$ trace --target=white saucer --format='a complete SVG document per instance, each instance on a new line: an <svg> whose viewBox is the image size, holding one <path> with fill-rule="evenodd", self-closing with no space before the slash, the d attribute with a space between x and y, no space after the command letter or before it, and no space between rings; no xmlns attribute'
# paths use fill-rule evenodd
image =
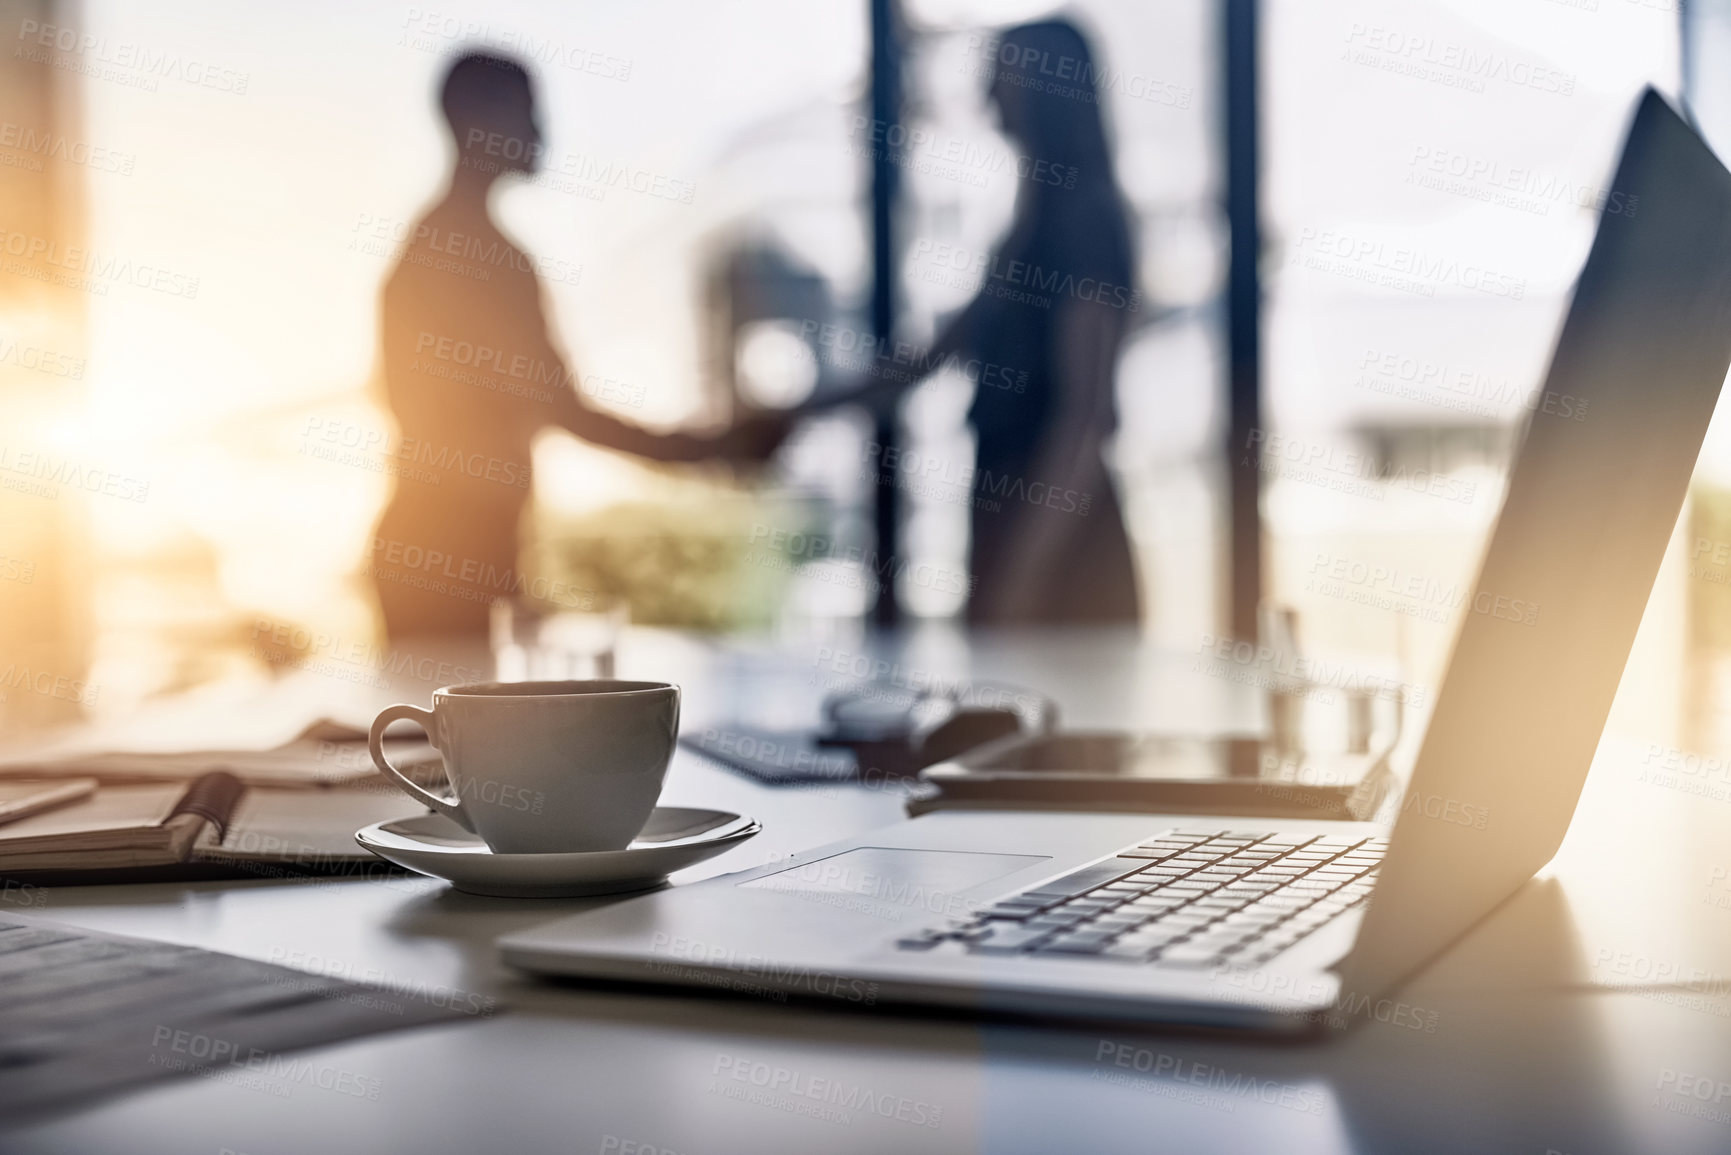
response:
<svg viewBox="0 0 1731 1155"><path fill-rule="evenodd" d="M593 896L649 889L662 883L668 874L712 857L760 832L762 826L752 818L720 811L677 807L657 807L636 840L623 850L579 853L496 854L477 836L442 815L430 814L378 823L355 832L356 842L380 857L414 871L450 881L458 890L484 896L534 898Z"/></svg>

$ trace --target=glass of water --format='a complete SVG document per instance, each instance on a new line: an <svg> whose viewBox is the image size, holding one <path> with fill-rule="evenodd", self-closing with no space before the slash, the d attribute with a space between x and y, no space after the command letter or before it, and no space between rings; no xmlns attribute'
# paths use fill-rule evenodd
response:
<svg viewBox="0 0 1731 1155"><path fill-rule="evenodd" d="M623 603L579 611L550 607L517 597L495 599L491 606L490 633L496 680L508 682L521 681L610 679L615 676L617 644L629 617Z"/></svg>

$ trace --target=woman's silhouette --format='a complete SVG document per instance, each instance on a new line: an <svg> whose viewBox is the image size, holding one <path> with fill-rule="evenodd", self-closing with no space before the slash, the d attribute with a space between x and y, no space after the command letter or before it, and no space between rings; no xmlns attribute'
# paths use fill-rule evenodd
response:
<svg viewBox="0 0 1731 1155"><path fill-rule="evenodd" d="M383 387L401 433L399 482L375 532L370 569L389 635L484 632L493 598L537 592L518 572L518 522L529 497L531 440L545 426L559 427L597 445L667 462L718 456L757 460L771 452L786 428L785 420L753 420L716 437L647 431L588 405L546 325L538 271L559 274L563 266L538 264L503 235L489 217L488 194L501 175L534 173L543 150L530 77L520 65L500 56L476 53L455 60L443 84L440 101L458 156L445 194L415 225L382 294ZM580 609L580 599L566 591L550 599Z"/></svg>
<svg viewBox="0 0 1731 1155"><path fill-rule="evenodd" d="M1136 621L1140 611L1131 548L1102 450L1115 425L1114 376L1117 357L1136 301L1129 218L1114 177L1089 47L1077 27L1056 19L1012 28L998 42L989 94L1005 132L1025 154L1013 221L993 254L977 296L941 330L926 363L973 358L1008 370L978 384L968 416L978 443L971 505L973 593L966 612L971 623ZM1004 388L1005 379L1026 373L1024 389Z"/></svg>

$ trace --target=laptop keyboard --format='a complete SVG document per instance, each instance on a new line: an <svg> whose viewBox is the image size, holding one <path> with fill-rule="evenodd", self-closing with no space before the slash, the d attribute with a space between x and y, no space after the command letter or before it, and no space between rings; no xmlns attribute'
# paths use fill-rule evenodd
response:
<svg viewBox="0 0 1731 1155"><path fill-rule="evenodd" d="M1088 958L1179 967L1256 964L1268 960L1367 898L1387 846L1386 838L1318 837L1312 834L1171 832L1113 857L999 901L972 917L900 938L902 949L927 950L949 941L979 955Z"/></svg>

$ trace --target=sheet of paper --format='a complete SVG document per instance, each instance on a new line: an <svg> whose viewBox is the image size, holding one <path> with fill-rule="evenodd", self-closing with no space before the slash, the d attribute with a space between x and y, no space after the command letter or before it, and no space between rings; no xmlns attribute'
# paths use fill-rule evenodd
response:
<svg viewBox="0 0 1731 1155"><path fill-rule="evenodd" d="M197 949L97 933L8 914L0 919L1 971L9 997L0 1008L0 1109L12 1122L29 1112L84 1102L118 1087L186 1075L208 1077L288 1098L304 1085L333 1086L337 1068L280 1057L283 1053L390 1030L460 1021L470 1017L415 993L368 986ZM353 1096L378 1098L380 1079L370 1072L348 1078L342 1089Z"/></svg>

